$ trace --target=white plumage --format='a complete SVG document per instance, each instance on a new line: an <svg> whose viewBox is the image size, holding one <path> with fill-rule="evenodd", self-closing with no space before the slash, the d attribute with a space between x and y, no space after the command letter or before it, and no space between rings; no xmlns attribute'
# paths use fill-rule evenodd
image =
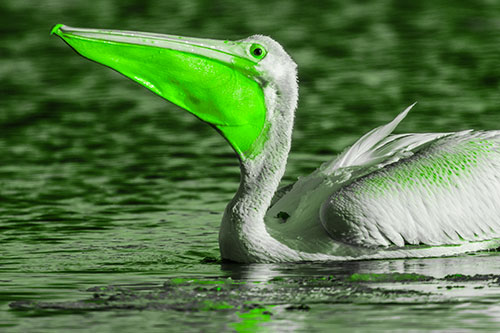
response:
<svg viewBox="0 0 500 333"><path fill-rule="evenodd" d="M52 30L85 56L116 69L160 95L171 100L222 131L240 157L241 178L239 190L225 209L219 235L219 242L222 258L242 262L265 262L441 256L500 247L500 131L480 132L466 131L455 133L390 134L409 112L411 105L392 121L369 132L340 155L292 185L278 189L285 167L290 148L298 91L296 64L278 43L268 37L258 35L236 42L210 40L135 32L73 28L57 24ZM206 88L225 72L224 90ZM253 112L261 117L239 117ZM127 58L121 54L125 50L133 50ZM205 105L200 98L214 102ZM242 113L242 105L248 108L247 113ZM178 82L177 76L188 76ZM217 103L209 98L217 95ZM254 124L257 118L264 124Z"/></svg>
<svg viewBox="0 0 500 333"><path fill-rule="evenodd" d="M494 171L500 169L500 131L476 132L468 130L456 133L389 134L408 113L410 107L388 124L372 130L343 153L308 176L301 179L268 210L267 219L269 229L275 228L288 236L288 245L300 247L297 241L290 241L290 236L300 237L301 242L310 244L302 248L331 255L333 259L371 258L444 255L494 247L500 244L495 238L500 238L500 175ZM320 236L322 230L315 230L315 224L321 224L330 238L338 242L334 245ZM279 215L288 217L280 227ZM438 246L431 249L427 245ZM306 237L312 231L312 237Z"/></svg>
<svg viewBox="0 0 500 333"><path fill-rule="evenodd" d="M459 244L468 241L478 241L500 237L500 175L496 175L493 171L500 170L499 132L475 132L467 131L450 135L432 141L413 155L362 178L338 190L321 207L321 222L332 238L345 242L362 246L386 246Z"/></svg>
<svg viewBox="0 0 500 333"><path fill-rule="evenodd" d="M410 106L389 123L372 130L334 159L286 188L278 190L278 184L284 172L290 145L298 88L296 80L296 65L280 45L268 37L252 36L249 41L256 41L268 48L268 56L259 65L267 84L264 91L270 132L261 154L255 158L241 161L242 176L239 190L226 209L219 234L219 242L223 258L244 262L266 262L312 260L342 260L380 258L440 256L500 247L500 175L499 131L480 132L391 134L415 104Z"/></svg>

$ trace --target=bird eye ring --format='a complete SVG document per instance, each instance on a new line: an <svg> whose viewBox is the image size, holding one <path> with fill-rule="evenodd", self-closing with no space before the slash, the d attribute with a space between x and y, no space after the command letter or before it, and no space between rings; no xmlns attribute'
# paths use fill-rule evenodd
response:
<svg viewBox="0 0 500 333"><path fill-rule="evenodd" d="M264 47L258 44L252 44L250 48L250 53L254 58L259 59L259 60L264 58L266 56L267 52Z"/></svg>

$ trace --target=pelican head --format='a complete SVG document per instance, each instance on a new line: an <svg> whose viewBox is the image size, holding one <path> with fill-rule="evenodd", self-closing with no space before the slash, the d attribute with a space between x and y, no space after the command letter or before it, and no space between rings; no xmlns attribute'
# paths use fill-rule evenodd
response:
<svg viewBox="0 0 500 333"><path fill-rule="evenodd" d="M297 98L296 64L277 42L266 36L257 35L238 41L227 41L138 32L111 30L75 28L59 24L52 29L52 33L60 37L77 52L88 59L107 66L123 74L164 98L181 107L215 128L231 145L241 160L251 159L260 153L267 139L273 113L281 102L287 105L279 110L295 110ZM286 98L278 97L286 94Z"/></svg>

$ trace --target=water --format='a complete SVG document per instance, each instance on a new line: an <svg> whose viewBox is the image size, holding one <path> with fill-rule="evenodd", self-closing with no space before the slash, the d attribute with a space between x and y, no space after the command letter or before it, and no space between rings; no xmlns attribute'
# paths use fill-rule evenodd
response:
<svg viewBox="0 0 500 333"><path fill-rule="evenodd" d="M453 131L470 128L497 129L500 122L499 5L491 1L462 2L402 1L355 2L331 1L314 6L298 1L190 1L174 2L126 1L72 2L52 0L36 5L28 1L3 0L0 6L2 15L0 55L0 229L0 330L7 332L89 330L155 331L278 330L320 331L328 329L461 330L496 329L500 286L495 276L455 281L449 274L500 274L497 252L448 258L368 261L348 263L316 263L261 265L232 265L218 262L217 232L223 210L238 186L239 168L230 147L208 126L116 73L81 58L48 32L53 24L149 31L192 36L237 39L256 33L268 34L281 42L298 63L301 96L289 164L283 183L291 182L334 156L366 131L390 120L414 100L420 102L399 128L399 132ZM398 281L393 273L415 273L433 277L414 281ZM353 281L352 275L383 274L376 282ZM304 303L308 308L292 308Z"/></svg>

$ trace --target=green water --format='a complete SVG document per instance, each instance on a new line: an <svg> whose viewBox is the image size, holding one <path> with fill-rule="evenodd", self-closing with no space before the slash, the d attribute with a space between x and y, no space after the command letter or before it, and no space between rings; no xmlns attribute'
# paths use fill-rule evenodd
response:
<svg viewBox="0 0 500 333"><path fill-rule="evenodd" d="M500 5L493 1L323 1L314 5L299 1L101 1L92 3L55 0L38 2L7 0L0 2L0 157L0 332L83 331L215 331L226 330L255 331L348 329L361 332L370 329L416 330L429 329L454 331L498 328L500 285L495 277L456 282L441 279L450 274L500 274L498 253L484 253L451 258L367 261L348 263L316 263L265 265L233 265L218 262L217 233L223 210L237 188L239 177L237 160L224 140L208 126L115 72L81 58L48 31L55 22L73 26L145 31L234 40L256 33L268 34L283 44L299 65L300 95L293 146L284 183L291 182L331 158L365 132L388 121L414 101L419 102L397 131L402 132L455 131L465 129L496 129L500 127ZM433 278L414 281L368 278L368 288L360 275L373 274L423 274ZM202 289L209 282L222 289ZM146 305L153 298L158 306ZM311 281L327 281L318 286ZM327 280L332 275L341 280Z"/></svg>

